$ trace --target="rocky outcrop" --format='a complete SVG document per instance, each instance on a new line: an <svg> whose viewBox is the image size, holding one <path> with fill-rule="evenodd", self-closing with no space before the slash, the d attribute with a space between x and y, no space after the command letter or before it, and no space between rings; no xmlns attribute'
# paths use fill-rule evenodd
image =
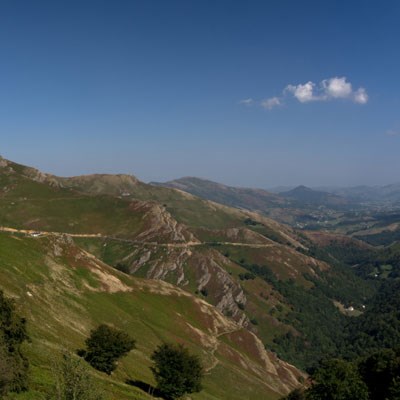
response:
<svg viewBox="0 0 400 400"><path fill-rule="evenodd" d="M198 294L203 296L206 300L215 305L218 310L231 317L242 326L249 326L248 318L242 310L247 302L246 297L241 287L230 275L225 268L230 261L215 250L199 250L187 247L180 248L166 247L163 251L156 247L146 246L142 248L136 248L123 262L128 263L131 274L143 275L144 270L148 279L157 279L171 282L183 288L195 287Z"/></svg>
<svg viewBox="0 0 400 400"><path fill-rule="evenodd" d="M143 227L142 231L136 238L136 240L147 242L163 242L167 243L172 242L198 242L194 235L183 225L178 223L164 207L158 203L143 201L135 201L130 204L130 209L142 215Z"/></svg>

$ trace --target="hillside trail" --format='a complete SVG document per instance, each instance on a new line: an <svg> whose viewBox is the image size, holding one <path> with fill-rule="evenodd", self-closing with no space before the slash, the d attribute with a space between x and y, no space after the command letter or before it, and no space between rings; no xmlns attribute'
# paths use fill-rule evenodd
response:
<svg viewBox="0 0 400 400"><path fill-rule="evenodd" d="M203 372L207 375L209 375L213 369L215 369L220 363L219 359L216 357L215 352L217 351L220 344L220 340L219 339L223 336L231 334L236 332L240 332L244 328L241 326L237 325L234 329L231 329L223 331L217 334L212 338L214 338L214 342L212 347L210 351L210 354L213 359L212 363L209 367L205 367ZM267 387L270 388L268 384L265 380L258 376L254 376L255 379Z"/></svg>
<svg viewBox="0 0 400 400"><path fill-rule="evenodd" d="M238 332L243 329L243 327L238 325L235 328L231 329L225 330L217 334L213 335L213 344L210 350L210 354L213 359L213 360L212 364L208 367L204 368L205 373L207 373L207 374L218 365L220 361L218 359L215 355L216 350L217 351L220 344L219 338L226 335L233 333Z"/></svg>
<svg viewBox="0 0 400 400"><path fill-rule="evenodd" d="M1 226L0 228L0 232L17 233L31 236L31 237L60 236L67 236L79 238L92 238L109 239L129 243L133 245L142 245L172 248L184 248L200 246L204 245L219 246L223 245L256 248L267 248L277 246L273 243L263 244L256 244L237 242L195 242L191 241L187 242L171 243L148 242L131 240L108 235L104 235L100 233L95 234L85 233L54 232L50 231L19 229Z"/></svg>

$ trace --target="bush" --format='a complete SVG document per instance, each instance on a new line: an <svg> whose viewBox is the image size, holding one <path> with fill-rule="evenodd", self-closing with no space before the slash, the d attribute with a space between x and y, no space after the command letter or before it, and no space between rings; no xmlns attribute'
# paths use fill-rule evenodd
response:
<svg viewBox="0 0 400 400"><path fill-rule="evenodd" d="M151 368L156 380L158 389L167 400L177 399L187 393L199 392L202 388L201 383L204 374L200 359L195 355L190 354L188 350L181 345L165 344L159 345L150 358L154 361L154 367Z"/></svg>
<svg viewBox="0 0 400 400"><path fill-rule="evenodd" d="M115 370L117 360L131 351L135 346L135 340L128 335L127 333L104 324L91 331L90 336L85 342L86 344L87 350L79 350L78 355L82 356L92 366L100 371L110 374Z"/></svg>
<svg viewBox="0 0 400 400"><path fill-rule="evenodd" d="M306 396L307 400L369 400L368 389L361 377L356 366L349 362L342 360L330 360L323 363L313 376L314 383L306 392Z"/></svg>
<svg viewBox="0 0 400 400"><path fill-rule="evenodd" d="M16 314L13 302L5 297L2 291L0 291L0 398L10 392L20 392L27 389L28 373L28 361L21 351L21 344L28 339L26 328L26 321Z"/></svg>
<svg viewBox="0 0 400 400"><path fill-rule="evenodd" d="M295 389L287 396L282 399L285 400L306 400L306 396L304 390L300 389Z"/></svg>
<svg viewBox="0 0 400 400"><path fill-rule="evenodd" d="M123 263L117 263L115 266L116 269L124 273L128 274L130 273L130 269L128 265Z"/></svg>
<svg viewBox="0 0 400 400"><path fill-rule="evenodd" d="M247 272L245 273L240 273L239 275L239 279L242 280L251 280L255 279L255 275L253 273Z"/></svg>
<svg viewBox="0 0 400 400"><path fill-rule="evenodd" d="M59 360L55 362L52 369L55 381L54 387L52 393L48 398L50 400L99 400L103 399L103 395L97 388L86 366L78 359L68 353L64 353Z"/></svg>

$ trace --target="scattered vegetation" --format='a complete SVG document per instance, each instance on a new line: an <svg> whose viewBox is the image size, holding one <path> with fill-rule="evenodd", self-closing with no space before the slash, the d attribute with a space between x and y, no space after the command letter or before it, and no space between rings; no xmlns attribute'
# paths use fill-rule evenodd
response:
<svg viewBox="0 0 400 400"><path fill-rule="evenodd" d="M207 297L208 296L208 292L207 288L202 288L200 291L201 294L205 297Z"/></svg>
<svg viewBox="0 0 400 400"><path fill-rule="evenodd" d="M64 352L58 360L52 365L52 371L55 383L52 390L52 394L48 396L48 400L104 400L104 394L99 390L92 377L87 367L83 363L83 362L68 352Z"/></svg>
<svg viewBox="0 0 400 400"><path fill-rule="evenodd" d="M103 324L90 332L90 337L85 340L87 350L78 350L78 355L82 356L89 364L100 371L110 374L116 369L116 361L123 356L129 353L135 346L135 340L130 337L127 333L107 325Z"/></svg>
<svg viewBox="0 0 400 400"><path fill-rule="evenodd" d="M354 361L346 361L342 359L333 359L322 362L320 366L312 375L311 379L312 383L310 387L306 389L296 389L283 399L288 400L398 400L400 395L400 350L387 349L374 353L367 357L359 358Z"/></svg>
<svg viewBox="0 0 400 400"><path fill-rule="evenodd" d="M28 361L22 352L21 347L22 343L28 339L26 328L26 321L16 313L14 304L10 299L6 298L0 289L0 398L10 392L20 392L28 389Z"/></svg>
<svg viewBox="0 0 400 400"><path fill-rule="evenodd" d="M151 357L154 363L152 370L157 383L157 388L167 400L172 400L180 398L185 394L189 394L195 392L199 392L202 387L201 383L204 373L202 365L198 356L190 354L187 348L179 345L164 343L157 348Z"/></svg>
<svg viewBox="0 0 400 400"><path fill-rule="evenodd" d="M238 275L240 280L251 280L255 279L256 275L250 272L245 272L247 273L241 273Z"/></svg>

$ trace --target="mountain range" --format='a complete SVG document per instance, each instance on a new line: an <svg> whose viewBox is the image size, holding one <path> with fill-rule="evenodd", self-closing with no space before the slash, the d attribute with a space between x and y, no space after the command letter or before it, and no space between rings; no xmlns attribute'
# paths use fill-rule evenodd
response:
<svg viewBox="0 0 400 400"><path fill-rule="evenodd" d="M28 350L33 362L33 398L41 398L49 377L48 367L53 349L77 349L95 324L108 323L129 331L138 339L138 348L129 355L111 378L97 374L97 379L112 395L122 399L149 397L139 389L130 387L126 382L139 380L155 385L149 370L151 349L164 340L182 342L199 355L203 361L207 372L203 391L193 395L193 399L277 399L302 383L306 375L303 371L318 362L322 347L327 354L337 354L347 321L349 307L358 311L377 292L374 283L350 268L356 263L349 253L366 262L381 250L357 239L336 233L299 231L266 216L268 210L292 213L307 213L307 207L299 209L298 202L314 207L313 201L337 202L339 197L299 188L283 195L272 194L262 190L238 189L191 177L165 185L147 184L130 175L114 175L98 174L67 178L59 177L0 158L0 261L1 271L0 288L15 300L21 313L27 318L32 339ZM229 383L228 388L220 388L221 379Z"/></svg>

